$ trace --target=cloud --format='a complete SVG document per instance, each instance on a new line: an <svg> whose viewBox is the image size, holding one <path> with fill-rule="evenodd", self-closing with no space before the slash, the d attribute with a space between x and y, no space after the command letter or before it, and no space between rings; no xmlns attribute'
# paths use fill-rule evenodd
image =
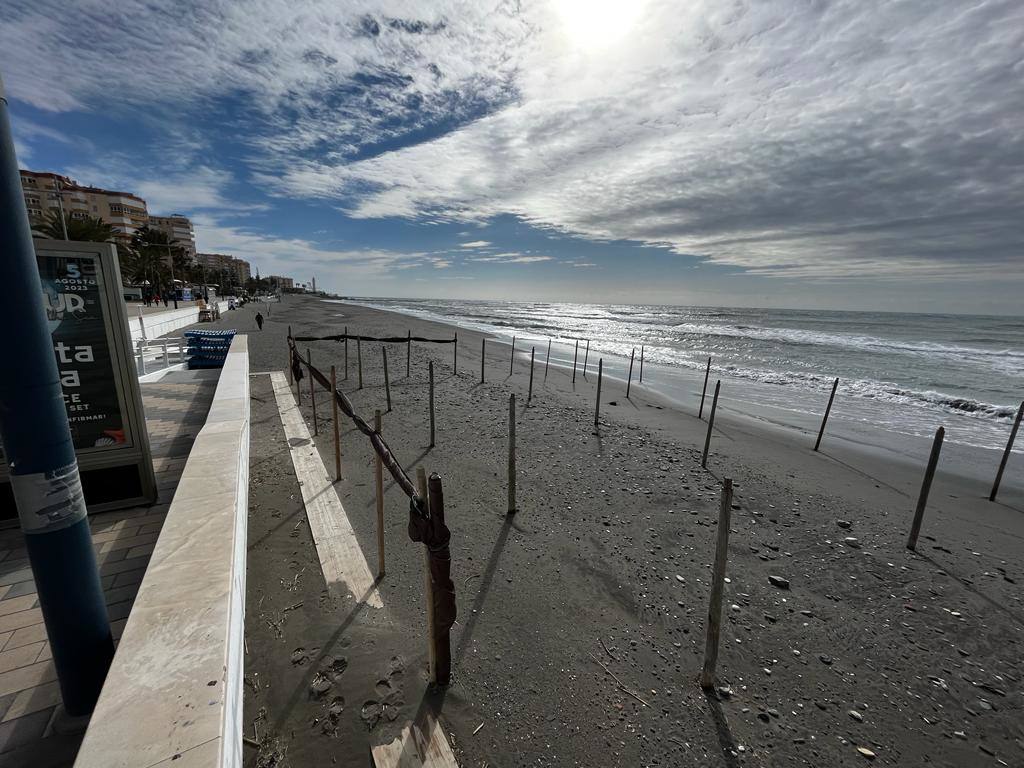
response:
<svg viewBox="0 0 1024 768"><path fill-rule="evenodd" d="M460 244L462 248L479 248L489 246L492 244L488 241L482 240L478 240L476 241L466 242Z"/></svg>
<svg viewBox="0 0 1024 768"><path fill-rule="evenodd" d="M616 4L588 4L584 15L567 14L565 4L441 1L411 9L402 1L258 0L242 5L125 0L113 17L99 0L71 4L45 0L8 7L0 31L0 61L11 97L44 110L155 110L182 137L198 115L235 136L254 181L283 196L330 200L352 217L478 224L508 213L538 227L601 241L635 241L769 278L922 280L1024 278L1024 90L1019 85L1024 6L1012 0L796 3L648 0L628 15L614 16ZM227 204L211 162L192 162L208 176L183 174L147 188L162 206L216 207ZM111 88L111 72L131 72Z"/></svg>
<svg viewBox="0 0 1024 768"><path fill-rule="evenodd" d="M468 261L477 262L487 262L511 264L522 264L543 262L554 260L554 257L546 255L527 255L511 252L482 256L474 256L467 259Z"/></svg>
<svg viewBox="0 0 1024 768"><path fill-rule="evenodd" d="M297 276L317 274L320 285L343 286L354 280L378 280L386 282L399 279L396 270L432 265L434 261L426 253L413 252L409 253L379 249L336 250L323 248L313 241L300 238L280 238L260 233L244 227L226 225L216 216L203 214L193 218L196 225L197 244L199 252L228 253L250 261L254 271L259 267L261 275L278 274Z"/></svg>

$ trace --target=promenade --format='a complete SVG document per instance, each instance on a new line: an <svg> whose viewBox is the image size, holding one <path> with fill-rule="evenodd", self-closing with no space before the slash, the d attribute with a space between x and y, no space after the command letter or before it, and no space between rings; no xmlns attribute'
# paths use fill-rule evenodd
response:
<svg viewBox="0 0 1024 768"><path fill-rule="evenodd" d="M0 531L0 768L55 768L72 765L83 734L59 734L55 728L54 716L61 697L20 529L15 527ZM91 529L115 640L120 638L196 435L204 425L220 371L172 371L158 381L141 384L159 494L157 505L91 515Z"/></svg>

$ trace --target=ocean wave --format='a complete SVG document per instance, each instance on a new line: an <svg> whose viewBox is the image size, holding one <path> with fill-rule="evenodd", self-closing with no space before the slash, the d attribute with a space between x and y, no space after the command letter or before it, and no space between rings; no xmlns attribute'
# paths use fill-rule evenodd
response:
<svg viewBox="0 0 1024 768"><path fill-rule="evenodd" d="M956 414L997 421L1009 421L1016 415L1017 406L993 404L966 397L930 390L916 390L898 386L892 383L866 379L840 379L840 393L864 399L876 400L894 404L937 409ZM823 391L831 387L834 377L814 373L789 371L772 371L746 368L734 365L726 365L721 368L732 376L748 379L764 384L783 386L799 385L803 389L812 388ZM687 367L703 370L704 363L700 361L691 361Z"/></svg>
<svg viewBox="0 0 1024 768"><path fill-rule="evenodd" d="M964 358L976 357L1012 360L1024 364L1024 352L1010 349L991 349L953 345L923 341L905 341L853 334L839 334L799 329L762 327L747 325L725 325L697 323L682 323L673 327L679 332L702 336L715 336L762 341L776 341L785 343L841 347L909 354L937 355Z"/></svg>

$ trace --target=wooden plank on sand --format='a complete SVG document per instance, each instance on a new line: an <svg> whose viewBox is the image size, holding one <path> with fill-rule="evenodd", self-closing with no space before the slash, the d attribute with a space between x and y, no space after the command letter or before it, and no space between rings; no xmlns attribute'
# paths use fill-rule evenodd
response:
<svg viewBox="0 0 1024 768"><path fill-rule="evenodd" d="M372 747L371 752L375 768L458 768L458 764L442 730L435 718L428 716L424 728L410 722L396 739L388 744Z"/></svg>

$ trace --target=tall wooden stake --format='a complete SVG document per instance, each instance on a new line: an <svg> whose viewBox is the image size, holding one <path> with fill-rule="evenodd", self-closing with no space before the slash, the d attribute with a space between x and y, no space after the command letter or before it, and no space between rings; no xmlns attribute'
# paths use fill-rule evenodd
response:
<svg viewBox="0 0 1024 768"><path fill-rule="evenodd" d="M358 383L358 389L362 390L363 386L362 363L361 356L361 339L357 338L357 361Z"/></svg>
<svg viewBox="0 0 1024 768"><path fill-rule="evenodd" d="M719 379L716 383L710 415L702 459L702 467L706 469L710 445L720 388L721 381Z"/></svg>
<svg viewBox="0 0 1024 768"><path fill-rule="evenodd" d="M454 336L453 353L453 375L457 376L457 363L458 341L458 336L457 331Z"/></svg>
<svg viewBox="0 0 1024 768"><path fill-rule="evenodd" d="M711 361L712 358L709 355L707 363L703 388L702 393L699 413L697 418L702 419L703 410L705 399L709 376Z"/></svg>
<svg viewBox="0 0 1024 768"><path fill-rule="evenodd" d="M575 383L576 379L577 366L578 354L579 340L577 339L575 343L574 361L573 368L572 382Z"/></svg>
<svg viewBox="0 0 1024 768"><path fill-rule="evenodd" d="M429 409L430 447L434 447L435 443L435 416L434 393L434 374L433 361L428 362L429 388Z"/></svg>
<svg viewBox="0 0 1024 768"><path fill-rule="evenodd" d="M382 354L386 394L387 412L391 412L392 408L390 389L389 374L386 347L382 344Z"/></svg>
<svg viewBox="0 0 1024 768"><path fill-rule="evenodd" d="M344 370L344 379L349 380L349 350L348 327L345 325L344 332L345 336L344 343L344 359L345 363Z"/></svg>
<svg viewBox="0 0 1024 768"><path fill-rule="evenodd" d="M585 379L587 375L588 360L589 356L589 349L590 341L591 340L587 339L586 344L584 361L583 370L583 375Z"/></svg>
<svg viewBox="0 0 1024 768"><path fill-rule="evenodd" d="M529 381L528 398L528 402L532 400L532 394L534 375L534 367L535 347L531 347L531 353L530 374Z"/></svg>
<svg viewBox="0 0 1024 768"><path fill-rule="evenodd" d="M411 330L407 330L407 368L406 377L410 379L411 373Z"/></svg>
<svg viewBox="0 0 1024 768"><path fill-rule="evenodd" d="M432 602L435 606L435 622L431 632L433 656L432 660L435 682L445 687L450 683L451 671L451 647L449 631L438 632L436 624L436 605ZM428 483L429 511L431 518L443 526L445 522L444 497L440 476L436 473L431 473ZM433 584L432 586L432 600L433 602Z"/></svg>
<svg viewBox="0 0 1024 768"><path fill-rule="evenodd" d="M826 426L837 389L839 381L839 378L835 378L829 399L823 417L814 447L813 451L818 451Z"/></svg>
<svg viewBox="0 0 1024 768"><path fill-rule="evenodd" d="M548 367L550 362L551 342L550 338L547 349L547 355L545 365L544 379L546 380L548 373Z"/></svg>
<svg viewBox="0 0 1024 768"><path fill-rule="evenodd" d="M486 346L486 337L481 338L481 384L485 383L485 368Z"/></svg>
<svg viewBox="0 0 1024 768"><path fill-rule="evenodd" d="M603 371L603 359L599 357L599 365L597 385L597 391L594 422L595 430L599 425L600 401Z"/></svg>
<svg viewBox="0 0 1024 768"><path fill-rule="evenodd" d="M374 474L376 494L377 532L378 558L378 578L384 577L385 573L384 521L383 463L379 455L375 453L375 467ZM374 415L374 429L380 435L382 428L381 410L376 409Z"/></svg>
<svg viewBox="0 0 1024 768"><path fill-rule="evenodd" d="M717 660L721 625L721 612L727 561L732 499L732 479L726 478L723 483L720 505L715 558L713 571L711 592L707 620L704 662L700 682L701 686L706 689L713 688Z"/></svg>
<svg viewBox="0 0 1024 768"><path fill-rule="evenodd" d="M628 399L630 395L631 380L632 376L634 362L635 352L635 347L631 350L631 354L629 370L627 381L626 398Z"/></svg>
<svg viewBox="0 0 1024 768"><path fill-rule="evenodd" d="M1008 441L999 465L989 498L990 501L995 501L1004 471L1011 453L1016 436L1024 414L1024 402L1022 402L1018 409L1010 434Z"/></svg>
<svg viewBox="0 0 1024 768"><path fill-rule="evenodd" d="M318 436L318 422L315 395L315 381L312 373L311 356L311 352L309 348L307 348L307 363L310 386L311 405L312 409L314 432L314 436Z"/></svg>
<svg viewBox="0 0 1024 768"><path fill-rule="evenodd" d="M510 360L510 377L513 372L515 352L516 336L513 336L511 351Z"/></svg>
<svg viewBox="0 0 1024 768"><path fill-rule="evenodd" d="M940 454L944 436L944 427L940 426L936 432L923 481L907 545L908 549L915 550L923 519L928 497Z"/></svg>
<svg viewBox="0 0 1024 768"><path fill-rule="evenodd" d="M509 400L509 432L508 455L508 514L514 514L516 511L516 461L515 450L516 438L515 415L515 394L511 393Z"/></svg>
<svg viewBox="0 0 1024 768"><path fill-rule="evenodd" d="M643 379L645 351L645 347L643 344L641 347L640 365L639 372L639 382L642 383Z"/></svg>
<svg viewBox="0 0 1024 768"><path fill-rule="evenodd" d="M433 585L430 573L429 552L425 543L423 549L425 602L427 622L428 659L428 683L436 683L436 670L437 666L435 640L435 619L433 595ZM420 466L417 470L417 483L419 496L429 508L429 501L427 480L424 467Z"/></svg>
<svg viewBox="0 0 1024 768"><path fill-rule="evenodd" d="M334 444L335 462L335 477L338 482L341 478L341 460L340 433L336 392L337 387L336 378L336 367L332 364L330 373L331 381L331 392L332 414Z"/></svg>

